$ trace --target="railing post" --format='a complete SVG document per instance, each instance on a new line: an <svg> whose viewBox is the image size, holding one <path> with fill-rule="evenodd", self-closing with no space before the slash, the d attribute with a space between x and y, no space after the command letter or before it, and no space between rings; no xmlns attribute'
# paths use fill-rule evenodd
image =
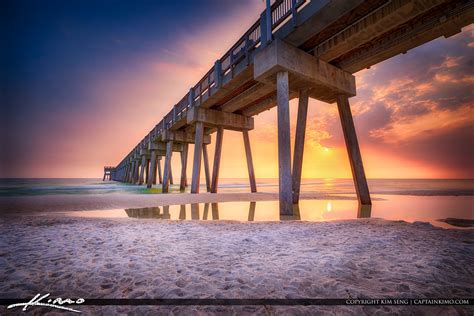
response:
<svg viewBox="0 0 474 316"><path fill-rule="evenodd" d="M260 16L260 40L261 46L262 48L266 46L268 41L267 39L266 28L266 12L262 12L262 13Z"/></svg>
<svg viewBox="0 0 474 316"><path fill-rule="evenodd" d="M194 87L190 88L189 92L188 97L189 106L190 108L194 106L194 88L192 88Z"/></svg>
<svg viewBox="0 0 474 316"><path fill-rule="evenodd" d="M220 88L222 85L222 65L220 60L217 60L215 63L214 67L215 77L215 84L216 88Z"/></svg>
<svg viewBox="0 0 474 316"><path fill-rule="evenodd" d="M245 57L246 63L248 66L250 57L249 50L249 35L247 34L245 38Z"/></svg>
<svg viewBox="0 0 474 316"><path fill-rule="evenodd" d="M296 27L297 21L296 22L297 14L296 8L297 0L292 0L291 4L292 20L293 27Z"/></svg>
<svg viewBox="0 0 474 316"><path fill-rule="evenodd" d="M260 19L260 31L261 37L260 35L261 46L262 48L266 46L272 39L272 24L271 9L270 0L266 0L266 10L261 14Z"/></svg>

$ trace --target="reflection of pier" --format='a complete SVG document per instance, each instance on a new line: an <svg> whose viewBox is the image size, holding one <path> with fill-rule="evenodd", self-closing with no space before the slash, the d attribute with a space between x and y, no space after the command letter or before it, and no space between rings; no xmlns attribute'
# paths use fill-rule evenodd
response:
<svg viewBox="0 0 474 316"><path fill-rule="evenodd" d="M179 152L181 156L180 190L184 190L188 184L186 165L189 143L194 145L191 193L198 193L200 188L200 172L203 159L207 191L214 193L218 190L219 172L224 130L232 130L242 132L248 169L251 192L257 191L251 151L249 133L254 127L253 116L277 106L278 125L279 194L281 214L294 215L293 203L298 204L308 104L308 97L337 105L358 199L361 205L372 205L348 98L357 94L354 73L441 36L449 37L474 21L474 2L469 0L385 1L365 0L346 1L340 0L275 0L272 5L267 1L267 8L260 17L223 57L217 60L214 65L197 84L193 86L111 172L113 180L137 184L147 183L149 189L156 180L156 169L161 157L165 159L162 186L162 191L167 193L172 182L171 169L171 157L174 152ZM299 98L294 154L291 158L290 142L289 99ZM216 133L214 160L211 173L207 148L211 141L211 133Z"/></svg>
<svg viewBox="0 0 474 316"><path fill-rule="evenodd" d="M175 207L179 207L179 211L177 215L177 220L219 220L219 205L225 205L233 202L225 202L221 203L206 203L202 204L196 203L185 205L186 204L175 205ZM167 206L156 207L138 208L126 209L125 211L129 217L140 218L171 219L170 208L174 206L167 205ZM289 215L282 214L270 220L280 220L284 221L291 220L302 220L300 212L300 205L297 204L293 206L293 214ZM359 202L355 217L360 218L370 218L371 214L371 205L361 205ZM249 202L247 221L255 221L257 202L251 201L253 202ZM187 218L186 209L190 209L190 217ZM203 213L201 217L201 204ZM236 215L236 220L239 218Z"/></svg>
<svg viewBox="0 0 474 316"><path fill-rule="evenodd" d="M159 207L136 208L127 209L125 210L127 214L129 217L138 218L144 218L165 219L170 219L169 206L163 206L163 211L162 213Z"/></svg>

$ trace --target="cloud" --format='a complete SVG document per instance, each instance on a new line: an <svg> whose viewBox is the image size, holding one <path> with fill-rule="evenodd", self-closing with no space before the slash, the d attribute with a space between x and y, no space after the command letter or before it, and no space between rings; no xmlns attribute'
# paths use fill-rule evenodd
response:
<svg viewBox="0 0 474 316"><path fill-rule="evenodd" d="M439 39L413 50L404 55L400 55L356 74L358 95L350 100L360 144L365 151L364 158L367 153L375 155L389 155L397 157L400 165L426 165L430 171L424 176L473 177L474 173L472 163L473 151L465 149L474 143L472 128L474 124L474 50L472 44L474 37L473 27L469 27L463 32L449 39ZM309 124L308 143L320 142L322 146L329 146L343 148L344 142L335 105L319 106L320 110L310 120L320 123ZM396 168L401 167L393 165L385 168Z"/></svg>

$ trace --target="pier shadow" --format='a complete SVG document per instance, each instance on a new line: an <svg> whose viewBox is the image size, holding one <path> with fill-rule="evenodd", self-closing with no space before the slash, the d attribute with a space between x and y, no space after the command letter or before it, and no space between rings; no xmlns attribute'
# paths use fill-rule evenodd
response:
<svg viewBox="0 0 474 316"><path fill-rule="evenodd" d="M249 202L233 202L211 203L198 203L175 205L170 205L158 207L134 208L124 210L128 216L134 218L165 219L188 220L213 220L256 221L298 221L302 220L315 221L348 218L371 218L371 205L358 205L357 209L349 212L345 212L342 217L332 216L327 217L327 215L335 215L331 201L327 202L323 201L306 201L301 205L297 204L293 205L293 215L280 215L276 206L279 201L272 201L258 202L253 201ZM321 210L321 205L325 205L324 210ZM258 204L262 208L257 208Z"/></svg>

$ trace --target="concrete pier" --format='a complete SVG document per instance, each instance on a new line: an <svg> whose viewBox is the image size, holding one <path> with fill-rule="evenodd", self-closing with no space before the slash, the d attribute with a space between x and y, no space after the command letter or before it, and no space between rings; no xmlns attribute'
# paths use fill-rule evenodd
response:
<svg viewBox="0 0 474 316"><path fill-rule="evenodd" d="M218 189L224 130L242 131L251 192L257 192L249 133L254 127L254 116L275 106L278 114L278 153L280 212L283 218L297 218L297 204L299 200L308 105L308 97L337 105L357 195L361 205L371 205L371 200L349 101L356 93L356 85L353 73L376 64L441 36L448 37L460 32L461 28L474 22L474 2L465 0L393 1L342 1L276 0L271 4L267 0L267 8L260 17L227 52L213 64L212 68L196 83L122 160L117 166L104 168L103 180L111 180L142 184L146 168L148 189L158 180L164 192L168 192L172 177L171 164L172 151L179 152L181 161L180 190L184 191L187 183L186 162L188 155L188 144L194 144L194 151L190 193L199 193L201 165L203 159L207 192L216 193ZM292 160L290 144L289 100L299 97L295 146ZM214 133L216 142L211 176L207 147ZM160 157L165 157L163 176L160 165Z"/></svg>

